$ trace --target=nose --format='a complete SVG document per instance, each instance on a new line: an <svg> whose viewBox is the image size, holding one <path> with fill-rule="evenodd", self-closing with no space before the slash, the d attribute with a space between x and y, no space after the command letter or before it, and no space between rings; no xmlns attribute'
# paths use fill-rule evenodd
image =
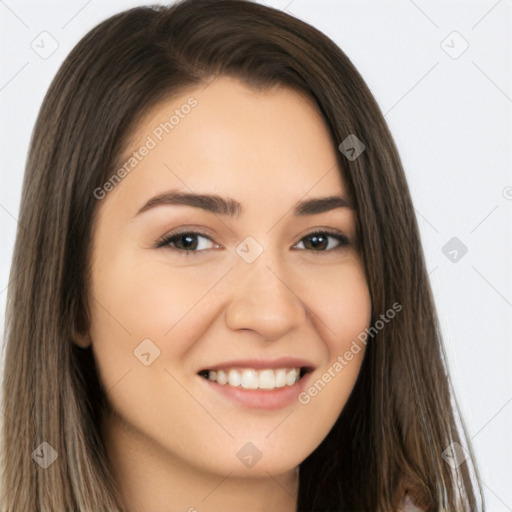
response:
<svg viewBox="0 0 512 512"><path fill-rule="evenodd" d="M229 328L233 330L248 329L256 332L264 339L270 341L282 338L287 332L297 328L304 323L307 316L307 310L305 305L294 288L298 288L279 265L273 264L264 252L257 260L249 264L243 261L238 261L231 300L228 304L226 312L226 321Z"/></svg>

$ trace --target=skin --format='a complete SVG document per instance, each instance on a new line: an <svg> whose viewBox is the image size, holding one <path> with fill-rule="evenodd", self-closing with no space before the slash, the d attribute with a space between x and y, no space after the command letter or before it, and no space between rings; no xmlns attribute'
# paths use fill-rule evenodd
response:
<svg viewBox="0 0 512 512"><path fill-rule="evenodd" d="M240 358L295 356L306 358L316 367L308 382L313 383L346 352L359 333L370 324L371 302L361 260L354 244L336 250L339 241L329 237L329 250L311 248L309 233L328 229L339 230L352 241L356 230L355 211L347 207L302 217L290 215L296 201L346 193L336 161L336 149L313 101L283 86L257 93L233 78L219 77L206 87L196 88L157 105L145 118L132 136L127 155L142 146L154 129L192 96L199 102L99 204L93 231L90 296L91 322L88 334L74 341L83 348L91 344L111 410L104 415L103 432L112 469L128 512L196 511L295 511L298 486L298 465L323 441L345 405L360 369L365 347L306 406L297 401L279 410L259 410L242 407L215 392L196 372L215 363ZM149 199L171 189L229 197L241 202L245 211L239 217L216 214L189 206L162 205L135 215ZM193 238L199 245L192 254L171 246L156 248L157 239L181 227L194 228L211 238ZM234 250L249 235L263 247L263 253L249 264ZM161 354L146 367L133 353L144 339L150 339ZM236 453L250 440L260 451L263 457L250 468L241 463Z"/></svg>

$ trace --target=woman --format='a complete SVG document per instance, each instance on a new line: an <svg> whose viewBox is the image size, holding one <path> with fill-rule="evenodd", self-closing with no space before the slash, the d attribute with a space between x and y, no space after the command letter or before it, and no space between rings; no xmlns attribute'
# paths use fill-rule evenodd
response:
<svg viewBox="0 0 512 512"><path fill-rule="evenodd" d="M396 147L377 104L353 64L333 42L311 26L275 9L242 0L185 0L169 7L142 7L119 13L91 30L70 53L50 87L36 123L27 164L9 293L3 390L2 510L135 511L188 510L302 511L477 510L482 498L471 480L473 459L451 397L439 328L410 195ZM446 451L468 454L455 465L446 463Z"/></svg>

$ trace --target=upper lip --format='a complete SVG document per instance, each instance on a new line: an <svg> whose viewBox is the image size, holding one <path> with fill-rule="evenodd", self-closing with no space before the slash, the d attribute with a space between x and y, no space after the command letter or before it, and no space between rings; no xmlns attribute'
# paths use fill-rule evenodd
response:
<svg viewBox="0 0 512 512"><path fill-rule="evenodd" d="M225 361L223 362L214 364L202 369L201 371L208 370L216 370L226 368L233 368L238 367L243 368L266 369L295 368L304 368L309 371L314 369L315 365L309 361L304 359L293 357L286 356L273 359L241 359Z"/></svg>

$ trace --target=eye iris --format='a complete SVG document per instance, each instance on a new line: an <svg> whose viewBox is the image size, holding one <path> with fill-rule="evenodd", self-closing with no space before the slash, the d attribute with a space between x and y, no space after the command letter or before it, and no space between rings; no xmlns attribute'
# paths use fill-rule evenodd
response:
<svg viewBox="0 0 512 512"><path fill-rule="evenodd" d="M327 247L328 243L328 237L322 234L316 234L306 237L306 241L311 240L314 242L310 245L314 248L316 249L321 248L325 249ZM318 240L322 240L322 242L318 242ZM309 245L306 242L305 246Z"/></svg>
<svg viewBox="0 0 512 512"><path fill-rule="evenodd" d="M178 248L187 249L196 249L197 247L197 235L191 234L182 234L184 235L179 235L175 240L175 244ZM180 246L180 241L182 241L183 240L187 240L187 241L184 245L186 246L184 247L179 247ZM191 239L194 241L189 245Z"/></svg>

